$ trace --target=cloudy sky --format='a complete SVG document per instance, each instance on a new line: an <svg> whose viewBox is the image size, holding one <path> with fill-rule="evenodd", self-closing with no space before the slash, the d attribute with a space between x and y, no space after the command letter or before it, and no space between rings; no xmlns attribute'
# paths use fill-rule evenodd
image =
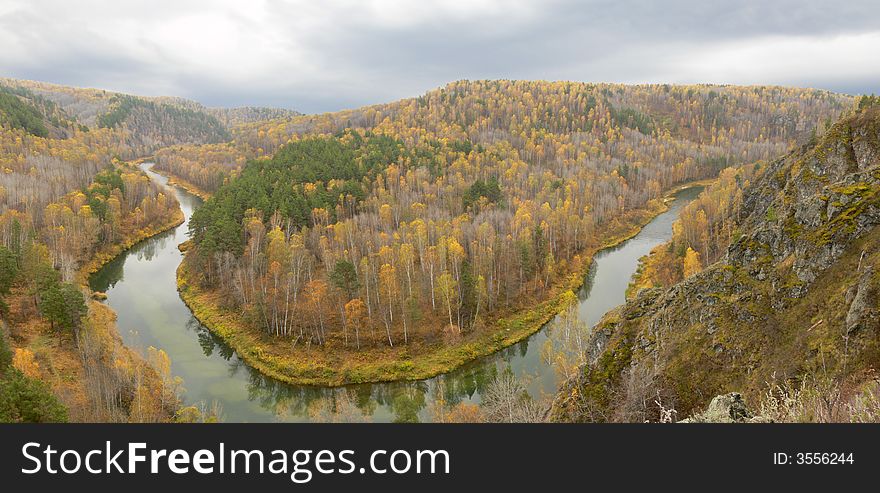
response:
<svg viewBox="0 0 880 493"><path fill-rule="evenodd" d="M0 0L0 75L143 94L184 96L215 106L260 105L285 107L307 112L329 111L410 97L457 79L503 78L626 82L773 84L816 87L851 93L880 93L880 12L876 0L823 1L677 0L673 1L569 0L173 0L132 1Z"/></svg>

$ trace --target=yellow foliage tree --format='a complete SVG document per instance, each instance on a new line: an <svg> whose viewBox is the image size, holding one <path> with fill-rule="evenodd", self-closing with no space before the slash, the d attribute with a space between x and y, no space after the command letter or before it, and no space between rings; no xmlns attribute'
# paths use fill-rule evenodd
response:
<svg viewBox="0 0 880 493"><path fill-rule="evenodd" d="M701 271L702 270L702 266L699 253L691 248L688 247L685 253L683 264L684 277L686 278Z"/></svg>
<svg viewBox="0 0 880 493"><path fill-rule="evenodd" d="M23 348L16 348L13 355L12 364L13 366L26 376L30 378L40 378L40 368L39 364L35 359L35 355L31 350Z"/></svg>
<svg viewBox="0 0 880 493"><path fill-rule="evenodd" d="M363 325L367 324L367 310L366 306L362 300L358 298L354 298L344 305L344 310L346 321L355 329L356 343L357 347L360 348L359 332Z"/></svg>

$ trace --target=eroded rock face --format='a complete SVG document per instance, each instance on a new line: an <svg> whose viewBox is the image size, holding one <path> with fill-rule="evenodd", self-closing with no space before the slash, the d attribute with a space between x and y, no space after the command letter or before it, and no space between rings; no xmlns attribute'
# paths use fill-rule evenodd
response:
<svg viewBox="0 0 880 493"><path fill-rule="evenodd" d="M874 363L869 354L880 354L880 324L877 303L880 261L880 106L840 120L814 145L799 149L771 163L743 193L742 207L733 213L741 236L730 245L724 260L668 289L651 289L605 316L596 327L582 372L562 387L551 411L551 418L562 421L627 420L621 408L631 405L629 397L645 391L631 388L631 373L656 375L651 384L683 415L706 407L705 396L722 394L714 404L739 406L729 389L751 390L774 375L794 376L809 371L812 358L827 356L832 365L843 358L836 352L844 334L849 334L849 365L880 366L880 358Z"/></svg>
<svg viewBox="0 0 880 493"><path fill-rule="evenodd" d="M869 266L863 270L858 283L850 290L855 292L849 302L849 308L846 316L845 323L847 333L851 333L860 329L867 318L876 316L876 302L874 299L873 287L871 281L874 275L874 271L873 266Z"/></svg>
<svg viewBox="0 0 880 493"><path fill-rule="evenodd" d="M730 264L747 268L752 277L760 281L772 279L774 266L790 257L794 258L793 269L799 281L808 285L840 257L852 241L880 224L880 198L878 192L877 152L869 139L855 140L865 129L838 129L844 136L835 136L850 145L822 143L802 154L794 154L774 163L744 198L743 210L746 214L741 223L746 233L729 247L726 261ZM861 161L855 161L854 142L860 146ZM867 161L873 158L873 166Z"/></svg>

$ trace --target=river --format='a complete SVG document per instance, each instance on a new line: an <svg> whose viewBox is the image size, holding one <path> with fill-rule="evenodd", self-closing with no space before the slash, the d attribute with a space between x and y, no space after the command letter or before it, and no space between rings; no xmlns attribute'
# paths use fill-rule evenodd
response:
<svg viewBox="0 0 880 493"><path fill-rule="evenodd" d="M289 385L263 376L242 362L235 353L199 323L179 297L176 288L176 270L183 256L176 246L187 239L187 225L192 213L203 201L178 187L169 186L167 178L149 170L150 162L141 166L151 179L170 189L178 199L186 221L174 229L141 242L106 265L90 278L91 290L107 292L106 303L118 313L119 332L127 346L140 350L152 346L165 350L172 361L172 373L183 378L185 403L219 403L225 420L231 422L302 421L321 418L322 403L339 400L344 391L348 407L372 421L430 421L430 402L441 396L448 405L463 402L479 403L481 393L497 372L507 368L528 382L529 391L534 398L554 394L560 381L557 372L542 356L542 349L554 334L552 322L526 340L446 374L422 381L369 384L335 388ZM637 267L639 258L671 237L671 226L683 206L697 196L702 188L692 187L679 192L667 211L656 217L632 239L598 253L587 280L579 293L578 315L581 321L591 327L610 309L624 302L626 286Z"/></svg>

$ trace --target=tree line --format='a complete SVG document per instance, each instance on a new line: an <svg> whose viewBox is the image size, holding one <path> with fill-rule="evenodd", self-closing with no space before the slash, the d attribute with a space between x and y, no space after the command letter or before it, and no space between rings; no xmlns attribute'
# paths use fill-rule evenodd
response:
<svg viewBox="0 0 880 493"><path fill-rule="evenodd" d="M530 306L573 269L582 254L630 211L642 208L676 183L718 175L726 168L769 158L810 136L810 130L852 104L848 98L821 91L780 88L716 86L634 86L508 81L462 81L414 99L333 114L309 115L237 127L229 146L175 147L161 157L165 170L215 194L193 217L194 253L187 256L189 273L205 288L218 290L256 326L273 335L318 345L333 344L350 348L451 341L482 326L498 314ZM702 245L708 258L718 253L711 245L715 238L732 232L722 223ZM687 220L686 235L703 228L699 215ZM201 152L214 157L202 165Z"/></svg>

